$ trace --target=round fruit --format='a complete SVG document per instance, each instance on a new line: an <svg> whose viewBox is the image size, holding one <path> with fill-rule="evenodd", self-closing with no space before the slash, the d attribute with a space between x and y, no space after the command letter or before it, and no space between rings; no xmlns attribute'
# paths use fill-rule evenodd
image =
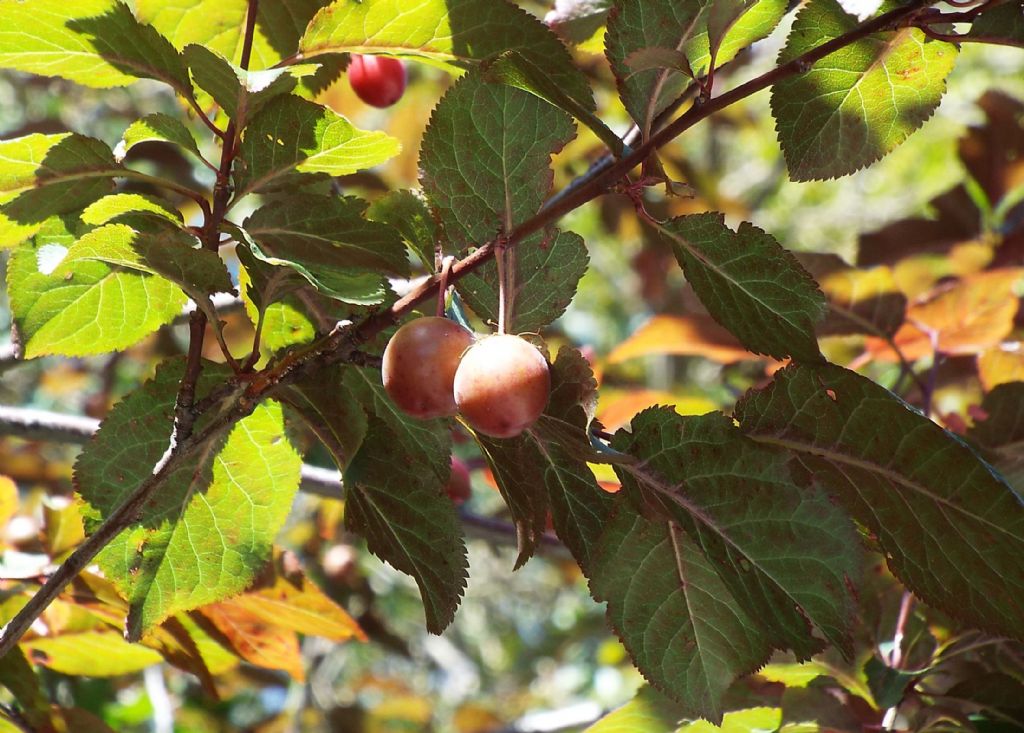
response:
<svg viewBox="0 0 1024 733"><path fill-rule="evenodd" d="M453 456L451 460L451 470L449 480L446 486L446 493L451 500L457 505L461 505L471 497L471 482L469 469L465 462L458 458Z"/></svg>
<svg viewBox="0 0 1024 733"><path fill-rule="evenodd" d="M424 419L455 415L457 411L453 393L453 381L461 357L473 343L473 334L453 321L439 317L425 317L414 320L400 328L391 339L383 354L382 375L384 387L390 397L401 410L413 417Z"/></svg>
<svg viewBox="0 0 1024 733"><path fill-rule="evenodd" d="M493 437L506 438L518 435L535 422L546 406L550 390L550 376L548 364L538 349L528 342L514 335L495 335L479 341L464 356L458 367L454 382L455 399L460 413L475 430Z"/></svg>
<svg viewBox="0 0 1024 733"><path fill-rule="evenodd" d="M402 97L406 84L406 71L403 63L397 59L373 55L353 55L347 70L350 85L361 100L370 105L381 108L390 107Z"/></svg>

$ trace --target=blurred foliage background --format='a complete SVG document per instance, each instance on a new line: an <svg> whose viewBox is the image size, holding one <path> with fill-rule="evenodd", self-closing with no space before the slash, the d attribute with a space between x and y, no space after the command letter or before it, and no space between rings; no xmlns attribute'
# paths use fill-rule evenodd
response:
<svg viewBox="0 0 1024 733"><path fill-rule="evenodd" d="M193 677L117 646L78 660L85 650L55 649L38 658L44 688L56 703L89 711L117 731L166 733L330 731L499 731L577 729L630 697L642 681L605 625L602 609L590 600L575 564L554 543L517 573L512 528L502 523L501 503L473 446L467 441L456 448L472 469L473 496L463 507L470 533L471 581L454 625L439 638L425 634L420 600L412 581L383 565L340 529L341 502L302 493L280 541L327 593L358 619L371 641L336 644L309 636L300 643L302 680L296 674L221 658L214 699ZM938 111L920 132L877 165L840 181L789 183L764 92L711 118L666 149L665 161L672 176L692 187L692 195L670 199L652 189L649 209L658 216L714 209L726 212L730 224L751 220L792 250L835 254L855 263L860 237L904 218L939 216L932 199L964 183L968 205L988 215L998 204L964 166L960 144L969 128L987 123L978 99L988 90L1024 101L1024 53L979 44L966 45ZM625 197L608 196L571 214L563 224L586 238L592 264L571 307L548 336L586 348L603 380L599 418L612 431L649 404L672 402L681 412L698 413L731 405L739 393L765 376L766 362L753 360L697 313L670 251L646 232ZM6 438L0 439L0 471L17 485L3 487L1 578L28 578L75 540L81 530L70 496L74 446ZM120 355L74 360L44 358L21 364L6 351L0 363L0 402L96 418L148 375L160 358L186 351L188 327L178 324ZM64 81L0 72L0 138L73 129L114 144L130 121L153 112L181 113L176 100L156 83L141 82L127 89L89 90ZM408 91L397 105L384 111L362 105L342 77L319 99L366 129L382 129L403 141L404 152L379 170L340 181L343 189L372 199L387 190L416 186L418 144L432 108L451 81L443 71L412 64ZM133 165L209 188L213 175L167 146L144 143L130 152ZM618 132L628 126L596 37L576 51L579 64L591 75L605 120ZM723 89L771 68L792 18L742 56L718 80ZM581 173L604 152L598 139L584 130L555 160L556 190ZM867 637L879 642L892 632L899 591L881 576L877 615L866 615ZM942 414L968 416L968 406L979 401L978 381L968 378L940 393ZM664 353L678 330L639 330L654 314L691 317L687 353ZM850 363L864 345L844 339L825 347L837 363ZM238 311L229 317L229 338L239 345L250 340L250 324ZM868 366L885 385L895 382L896 366L882 362ZM0 345L10 340L11 319L7 303L0 304ZM327 456L311 448L307 462L328 466ZM523 5L542 16L549 8L535 2ZM55 548L55 532L62 527L69 535ZM1024 184L1023 162L1015 174L1018 188ZM92 675L67 674L85 666ZM926 288L943 275L924 277ZM912 271L904 282L921 282Z"/></svg>

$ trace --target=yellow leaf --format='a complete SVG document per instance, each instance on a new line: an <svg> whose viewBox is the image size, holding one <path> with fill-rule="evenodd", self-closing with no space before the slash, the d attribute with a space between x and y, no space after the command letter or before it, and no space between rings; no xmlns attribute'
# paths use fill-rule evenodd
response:
<svg viewBox="0 0 1024 733"><path fill-rule="evenodd" d="M134 673L161 661L160 654L143 646L126 642L119 633L111 629L62 634L58 636L37 638L21 642L21 646L29 660L65 674L101 677Z"/></svg>
<svg viewBox="0 0 1024 733"><path fill-rule="evenodd" d="M985 391L989 391L1000 384L1018 381L1024 381L1024 346L1019 342L1006 342L982 352L978 357L977 363L980 380Z"/></svg>
<svg viewBox="0 0 1024 733"><path fill-rule="evenodd" d="M606 360L610 364L618 363L637 357L651 355L684 355L701 356L720 363L731 363L743 360L762 360L766 358L751 353L744 349L732 335L708 316L697 315L683 316L658 315L652 318L613 350Z"/></svg>
<svg viewBox="0 0 1024 733"><path fill-rule="evenodd" d="M629 424L633 416L647 408L656 405L665 405L673 407L681 414L703 414L715 410L718 406L708 398L699 396L689 397L656 390L639 389L628 391L605 390L602 394L602 402L598 414L598 418L607 431L613 432L619 428Z"/></svg>
<svg viewBox="0 0 1024 733"><path fill-rule="evenodd" d="M18 510L19 500L17 487L14 481L6 475L0 475L0 527L5 526Z"/></svg>

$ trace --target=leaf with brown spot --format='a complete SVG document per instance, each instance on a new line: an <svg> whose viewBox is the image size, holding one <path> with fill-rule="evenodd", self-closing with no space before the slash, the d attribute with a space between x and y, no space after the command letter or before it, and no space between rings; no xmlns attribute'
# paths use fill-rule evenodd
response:
<svg viewBox="0 0 1024 733"><path fill-rule="evenodd" d="M288 630L266 623L262 618L230 601L205 606L191 614L201 627L243 659L259 667L283 670L299 682L305 681L305 673L296 632Z"/></svg>

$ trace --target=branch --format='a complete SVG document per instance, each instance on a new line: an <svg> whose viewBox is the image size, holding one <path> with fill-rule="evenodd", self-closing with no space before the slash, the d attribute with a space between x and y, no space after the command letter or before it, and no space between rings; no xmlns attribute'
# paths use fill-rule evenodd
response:
<svg viewBox="0 0 1024 733"><path fill-rule="evenodd" d="M101 548L134 520L146 500L157 490L168 473L191 457L200 443L217 438L239 420L251 413L258 401L270 396L277 387L311 374L328 365L350 360L359 347L423 302L437 296L438 280L431 278L394 303L392 307L336 331L308 347L290 353L257 374L246 376L245 382L234 382L208 408L219 412L202 433L185 437L175 434L167 460L155 467L153 475L139 486L67 560L8 625L0 638L0 657L8 652L31 624L63 589L92 559ZM873 20L719 96L690 107L685 113L607 169L600 172L575 191L548 206L503 237L501 245L511 247L575 209L607 192L652 154L703 119L786 78L805 72L816 61L877 31L898 27L935 0L915 0ZM496 241L490 241L452 267L447 280L451 283L484 265L494 254ZM251 45L251 33L255 20L253 16L247 20L247 41ZM225 142L225 151L233 151L232 136ZM250 15L254 15L256 0L249 0ZM215 200L213 219L218 214ZM249 57L243 48L243 60Z"/></svg>

